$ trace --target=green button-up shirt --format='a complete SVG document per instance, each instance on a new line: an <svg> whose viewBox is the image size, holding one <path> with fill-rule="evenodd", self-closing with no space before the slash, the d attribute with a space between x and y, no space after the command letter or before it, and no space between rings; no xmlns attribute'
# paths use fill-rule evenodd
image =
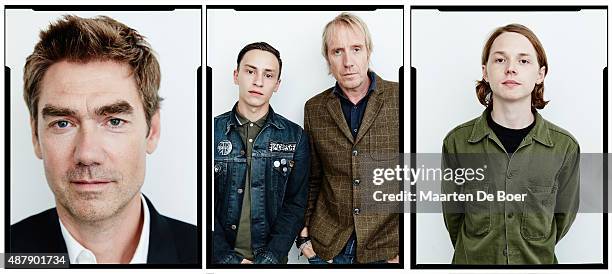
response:
<svg viewBox="0 0 612 274"><path fill-rule="evenodd" d="M245 258L251 260L255 259L251 247L251 182L251 166L253 146L254 141L265 124L267 117L267 113L256 122L252 122L237 112L236 118L239 122L237 129L240 135L246 149L247 169L245 179L245 186L242 190L243 198L240 221L237 233L235 247L235 251Z"/></svg>
<svg viewBox="0 0 612 274"><path fill-rule="evenodd" d="M445 224L455 249L452 264L553 264L557 262L554 252L555 246L568 231L576 216L579 202L579 146L576 140L566 131L542 118L539 114L535 113L535 126L521 142L515 153L507 154L502 144L486 122L486 110L481 116L455 128L444 138L442 167L454 169L479 166L485 170L484 180L475 180L459 185L452 181L442 181L442 193L452 193L473 194L476 198L478 193L494 194L494 201L463 201L443 202L443 213ZM524 200L512 201L501 201L498 195L501 191L508 194L518 195Z"/></svg>

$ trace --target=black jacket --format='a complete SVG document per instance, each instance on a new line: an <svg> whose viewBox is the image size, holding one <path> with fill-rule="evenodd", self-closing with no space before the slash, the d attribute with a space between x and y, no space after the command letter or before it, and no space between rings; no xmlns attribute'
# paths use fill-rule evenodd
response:
<svg viewBox="0 0 612 274"><path fill-rule="evenodd" d="M149 199L145 197L150 212L150 229L149 248L147 258L147 264L200 264L200 258L198 244L198 232L196 226L160 215L153 206ZM9 253L67 253L67 248L61 231L56 208L53 208L29 217L11 226L7 249Z"/></svg>

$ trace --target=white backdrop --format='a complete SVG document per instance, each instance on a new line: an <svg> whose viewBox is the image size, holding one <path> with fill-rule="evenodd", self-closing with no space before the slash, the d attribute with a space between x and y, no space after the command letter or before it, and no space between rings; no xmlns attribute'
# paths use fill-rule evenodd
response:
<svg viewBox="0 0 612 274"><path fill-rule="evenodd" d="M238 90L233 81L233 71L236 67L236 59L240 50L249 43L263 41L268 43L280 51L283 64L280 89L271 97L271 105L276 112L296 123L303 126L303 112L305 101L335 84L335 80L328 72L327 65L321 53L321 37L324 26L341 12L339 11L289 11L275 12L220 10L210 9L206 11L207 35L207 65L212 68L213 107L212 112L215 116L230 110L238 99ZM370 68L385 80L398 81L398 72L403 63L403 9L382 9L369 12L352 12L365 21L372 36L373 46ZM303 256L297 261L297 250L294 246L289 254L289 263L307 263ZM211 200L206 204L212 204Z"/></svg>
<svg viewBox="0 0 612 274"><path fill-rule="evenodd" d="M6 50L6 65L11 68L11 94L10 98L11 118L10 136L11 140L10 170L11 174L11 210L10 223L15 223L29 216L55 206L53 195L47 184L42 162L34 155L29 124L29 114L23 99L23 67L27 56L32 52L40 31L65 14L72 14L84 17L92 17L98 15L107 15L137 30L144 35L156 53L161 67L161 85L159 93L165 99L161 105L161 137L156 151L147 157L147 168L142 192L150 199L161 214L193 224L197 224L197 180L196 127L197 123L196 86L197 67L201 65L201 10L181 10L158 12L34 12L30 10L16 10L10 9L6 11Z"/></svg>
<svg viewBox="0 0 612 274"><path fill-rule="evenodd" d="M549 61L549 70L545 82L545 99L551 102L540 112L544 118L571 132L578 141L583 153L601 153L603 149L602 71L607 65L606 39L607 15L605 10L585 10L578 12L439 12L435 10L412 10L411 65L417 69L417 153L441 153L442 140L452 128L480 115L484 108L479 103L475 94L476 81L482 78L480 58L484 43L495 28L512 23L520 23L534 31L544 46ZM602 245L602 214L579 214L570 231L556 247L559 263L599 263L603 262ZM452 258L453 249L441 214L437 213L417 214L417 263L449 263Z"/></svg>

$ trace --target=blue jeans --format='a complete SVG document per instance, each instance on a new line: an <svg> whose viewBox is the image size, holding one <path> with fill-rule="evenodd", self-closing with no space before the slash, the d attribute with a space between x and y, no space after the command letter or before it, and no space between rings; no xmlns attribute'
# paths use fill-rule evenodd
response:
<svg viewBox="0 0 612 274"><path fill-rule="evenodd" d="M355 261L356 255L356 245L357 245L355 232L353 232L350 237L345 246L342 250L339 255L335 256L332 261L332 264L353 264L357 262ZM307 259L310 264L330 264L325 260L317 255ZM385 259L380 261L370 262L370 264L379 264L386 263Z"/></svg>

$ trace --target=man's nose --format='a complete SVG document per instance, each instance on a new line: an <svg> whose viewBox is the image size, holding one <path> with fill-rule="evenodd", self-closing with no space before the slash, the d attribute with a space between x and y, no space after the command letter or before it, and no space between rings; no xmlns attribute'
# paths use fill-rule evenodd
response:
<svg viewBox="0 0 612 274"><path fill-rule="evenodd" d="M77 134L75 141L74 156L74 160L76 164L85 165L85 166L94 165L98 165L103 163L105 156L103 148L102 138L101 134L97 132L97 125L81 125Z"/></svg>
<svg viewBox="0 0 612 274"><path fill-rule="evenodd" d="M263 80L264 74L262 73L256 73L253 80L253 84L258 87L263 87Z"/></svg>
<svg viewBox="0 0 612 274"><path fill-rule="evenodd" d="M354 66L354 61L352 56L349 56L352 54L346 53L348 54L344 54L342 58L342 61L345 68L349 68L353 66Z"/></svg>
<svg viewBox="0 0 612 274"><path fill-rule="evenodd" d="M515 62L507 62L506 73L507 74L516 74L517 72L516 66Z"/></svg>

